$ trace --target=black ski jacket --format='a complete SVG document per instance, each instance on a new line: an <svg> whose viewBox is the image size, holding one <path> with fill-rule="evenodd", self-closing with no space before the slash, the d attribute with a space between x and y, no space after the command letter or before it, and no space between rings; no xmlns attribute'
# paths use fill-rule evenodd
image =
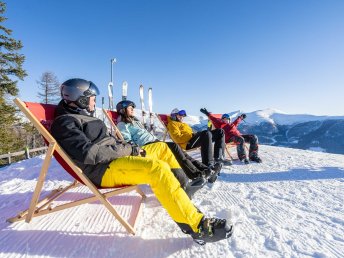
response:
<svg viewBox="0 0 344 258"><path fill-rule="evenodd" d="M73 109L67 105L63 100L58 105L58 106L55 112L55 119L51 127L51 132L52 134L60 145L73 160L83 171L85 174L95 185L100 186L102 178L110 162L115 159L120 157L132 155L138 155L138 147L122 141L120 141L109 135L107 128L103 121L97 118L81 114L83 110L77 109Z"/></svg>

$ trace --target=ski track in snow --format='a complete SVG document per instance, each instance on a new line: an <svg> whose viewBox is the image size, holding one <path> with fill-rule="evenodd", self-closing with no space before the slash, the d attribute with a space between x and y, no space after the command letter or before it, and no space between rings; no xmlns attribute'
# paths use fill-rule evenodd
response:
<svg viewBox="0 0 344 258"><path fill-rule="evenodd" d="M344 257L344 155L339 155L270 146L259 146L263 164L252 163L245 165L236 160L232 166L225 166L215 184L206 186L194 195L193 203L207 215L227 218L235 224L235 231L231 239L200 246L193 242L191 238L181 232L176 224L170 219L153 194L149 186L143 184L142 189L148 195L136 226L137 232L135 236L128 235L125 230L100 203L87 204L33 219L29 224L22 221L11 224L6 222L7 218L28 207L44 156L16 163L0 169L0 257L179 257L322 257ZM43 195L60 185L66 185L72 180L65 172L61 172L60 166L53 159L43 190ZM134 193L110 198L125 218L129 216L133 204L137 204L139 197ZM86 187L81 186L63 196L57 201L62 203L90 194ZM191 153L196 158L201 158L198 151Z"/></svg>

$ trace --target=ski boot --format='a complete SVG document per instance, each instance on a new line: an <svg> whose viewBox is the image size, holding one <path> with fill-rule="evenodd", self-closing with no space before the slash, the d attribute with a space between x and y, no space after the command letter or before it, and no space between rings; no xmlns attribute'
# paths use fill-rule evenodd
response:
<svg viewBox="0 0 344 258"><path fill-rule="evenodd" d="M203 218L198 228L198 232L197 233L193 232L191 234L192 237L196 243L200 245L204 245L209 242L214 242L229 238L233 234L233 230L234 228L232 224L228 224L226 220L227 219L211 218Z"/></svg>
<svg viewBox="0 0 344 258"><path fill-rule="evenodd" d="M212 172L208 178L208 182L210 183L214 183L217 179L217 178L219 175L222 168L222 163L216 162L218 163L214 163L216 164L210 166L210 167L212 171Z"/></svg>
<svg viewBox="0 0 344 258"><path fill-rule="evenodd" d="M250 159L250 161L253 161L258 163L262 163L262 161L260 157L256 156L251 156Z"/></svg>
<svg viewBox="0 0 344 258"><path fill-rule="evenodd" d="M229 166L233 164L232 161L233 160L227 159L223 158L225 159L219 158L221 159L217 159L214 161L222 163L224 166Z"/></svg>
<svg viewBox="0 0 344 258"><path fill-rule="evenodd" d="M210 176L213 172L211 168L209 167L208 167L202 170L202 176L206 179L210 177Z"/></svg>
<svg viewBox="0 0 344 258"><path fill-rule="evenodd" d="M250 163L248 159L246 158L242 158L244 159L240 159L241 162L247 164L249 164Z"/></svg>
<svg viewBox="0 0 344 258"><path fill-rule="evenodd" d="M196 191L197 191L203 187L206 183L206 179L202 178L204 177L194 178L190 183L189 182L185 189L186 194L187 194L190 199L191 200Z"/></svg>

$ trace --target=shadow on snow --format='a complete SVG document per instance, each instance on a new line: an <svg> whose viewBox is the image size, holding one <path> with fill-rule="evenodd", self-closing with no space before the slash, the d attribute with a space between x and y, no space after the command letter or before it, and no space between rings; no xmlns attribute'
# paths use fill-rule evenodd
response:
<svg viewBox="0 0 344 258"><path fill-rule="evenodd" d="M344 171L342 168L330 167L324 167L316 170L308 169L291 169L293 170L278 172L280 171L274 171L266 173L259 173L261 172L247 174L229 173L222 173L220 177L221 181L232 182L251 183L269 181L295 181L316 180L339 179L344 179Z"/></svg>

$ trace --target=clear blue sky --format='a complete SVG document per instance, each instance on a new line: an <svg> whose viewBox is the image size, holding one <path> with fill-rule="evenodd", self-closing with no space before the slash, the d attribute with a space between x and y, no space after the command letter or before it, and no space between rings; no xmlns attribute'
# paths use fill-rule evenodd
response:
<svg viewBox="0 0 344 258"><path fill-rule="evenodd" d="M211 111L218 113L240 110L248 112L266 108L276 108L289 113L304 113L320 115L344 115L344 0L271 0L213 1L129 0L117 1L61 0L57 1L37 0L26 1L13 0L6 1L8 22L4 25L13 30L14 38L22 40L24 47L22 52L26 57L25 68L29 75L24 81L19 83L21 99L37 101L37 81L45 70L54 72L61 82L73 77L79 77L91 80L101 89L101 96L107 96L107 85L110 80L110 59L115 57L118 62L114 65L115 99L120 99L122 81L127 79L129 86L128 97L137 102L139 84L153 88L154 108L156 112L169 112L175 107L186 109L191 114L198 116L200 107L206 107Z"/></svg>

